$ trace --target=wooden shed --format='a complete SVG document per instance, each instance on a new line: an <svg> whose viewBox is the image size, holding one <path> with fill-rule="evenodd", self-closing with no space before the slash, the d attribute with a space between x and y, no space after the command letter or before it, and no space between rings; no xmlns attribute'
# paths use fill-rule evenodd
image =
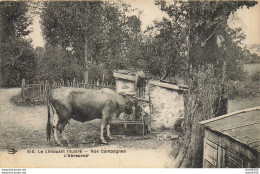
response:
<svg viewBox="0 0 260 174"><path fill-rule="evenodd" d="M204 148L203 161L203 167L206 168L255 168L260 167L260 106L256 107L238 111L214 118L206 121L200 122L205 128Z"/></svg>

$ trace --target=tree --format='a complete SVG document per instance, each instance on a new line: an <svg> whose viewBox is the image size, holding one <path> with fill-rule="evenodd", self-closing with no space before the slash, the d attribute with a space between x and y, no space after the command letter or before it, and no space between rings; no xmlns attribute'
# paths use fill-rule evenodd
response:
<svg viewBox="0 0 260 174"><path fill-rule="evenodd" d="M227 44L226 45L227 49L226 50L227 70L227 80L244 80L245 76L245 74L243 71L241 66L239 66L245 59L244 51L243 50L240 45L245 38L245 34L243 33L242 32L241 28L233 29L228 28L227 30L226 41Z"/></svg>
<svg viewBox="0 0 260 174"><path fill-rule="evenodd" d="M150 49L147 56L149 59L148 63L150 68L150 72L154 75L160 76L161 79L165 80L167 77L172 76L180 75L184 71L185 65L185 59L186 57L185 52L187 49L187 30L185 26L186 24L183 17L179 18L175 17L177 18L171 19L163 18L163 20L159 22L155 22L155 27L148 28L147 32L150 32L156 29L156 35L151 37L153 38L149 44Z"/></svg>
<svg viewBox="0 0 260 174"><path fill-rule="evenodd" d="M43 28L43 33L48 45L52 46L56 46L60 45L63 50L69 47L74 51L74 56L78 64L79 65L88 72L89 70L97 65L104 65L111 71L117 68L124 68L128 66L129 62L128 55L129 57L129 44L132 38L136 37L140 31L140 20L133 16L129 17L125 15L128 10L128 5L116 3L97 1L85 1L83 2L45 2L43 10L41 15Z"/></svg>
<svg viewBox="0 0 260 174"><path fill-rule="evenodd" d="M28 27L31 23L30 19L28 15L28 4L25 2L6 2L0 2L0 31L1 35L0 38L1 45L0 43L1 77L1 86L7 87L11 87L20 85L22 78L25 78L32 82L34 78L35 66L35 58L34 51L29 40L24 39L31 32L28 29Z"/></svg>
<svg viewBox="0 0 260 174"><path fill-rule="evenodd" d="M37 60L37 74L36 78L38 81L47 80L50 82L56 81L62 81L64 82L71 81L75 78L79 79L81 78L81 74L82 68L77 64L75 58L74 60L73 55L70 51L64 50L59 46L48 46L50 47L41 48L37 47L36 50Z"/></svg>
<svg viewBox="0 0 260 174"><path fill-rule="evenodd" d="M224 1L176 2L170 4L163 1L157 1L157 3L163 11L167 13L171 19L177 20L181 18L185 18L185 22L182 25L186 30L187 45L186 50L187 57L186 82L189 86L189 90L186 96L185 105L185 112L184 129L179 142L180 149L173 163L174 167L190 167L194 168L198 167L202 167L203 141L204 128L197 122L218 116L225 113L227 103L225 90L227 59L229 54L227 50L228 44L230 43L227 38L227 20L230 14L244 5L249 7L255 5L257 2L222 2Z"/></svg>

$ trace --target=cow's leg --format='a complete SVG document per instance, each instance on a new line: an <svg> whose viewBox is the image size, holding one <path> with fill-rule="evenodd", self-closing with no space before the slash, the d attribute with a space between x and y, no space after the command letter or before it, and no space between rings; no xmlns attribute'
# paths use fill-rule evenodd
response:
<svg viewBox="0 0 260 174"><path fill-rule="evenodd" d="M55 128L54 126L53 131L55 142L58 146L63 146L59 140L58 135L58 131L56 127Z"/></svg>
<svg viewBox="0 0 260 174"><path fill-rule="evenodd" d="M103 144L107 144L107 143L104 137L104 129L106 125L106 119L105 121L102 117L101 124L101 128L100 139Z"/></svg>
<svg viewBox="0 0 260 174"><path fill-rule="evenodd" d="M101 128L100 139L102 143L107 144L107 143L104 137L104 129L106 126L108 122L109 114L109 107L107 106L103 109L102 113L101 126Z"/></svg>
<svg viewBox="0 0 260 174"><path fill-rule="evenodd" d="M61 135L63 140L64 140L67 145L69 145L69 141L65 133L65 124L61 124L60 122L59 127L59 131Z"/></svg>
<svg viewBox="0 0 260 174"><path fill-rule="evenodd" d="M110 127L110 123L112 122L113 118L116 118L116 113L115 113L111 115L113 117L108 117L107 120L107 137L111 140L115 139L111 136Z"/></svg>
<svg viewBox="0 0 260 174"><path fill-rule="evenodd" d="M60 146L62 146L62 145L59 140L58 135L58 129L59 117L55 109L53 108L55 107L52 107L52 111L53 113L51 119L51 125L53 132L55 143Z"/></svg>
<svg viewBox="0 0 260 174"><path fill-rule="evenodd" d="M101 132L100 136L101 142L105 144L107 143L105 139L104 138L103 131L104 133L104 128L107 127L107 135L109 139L114 139L111 137L110 128L110 123L112 119L112 117L114 117L116 113L111 113L111 104L113 105L112 103L108 103L104 108L102 111L101 127Z"/></svg>
<svg viewBox="0 0 260 174"><path fill-rule="evenodd" d="M63 139L66 143L67 144L69 144L69 141L66 135L64 129L61 134L61 135Z"/></svg>
<svg viewBox="0 0 260 174"><path fill-rule="evenodd" d="M107 126L107 137L111 140L115 139L111 136L110 127L110 123L108 123Z"/></svg>

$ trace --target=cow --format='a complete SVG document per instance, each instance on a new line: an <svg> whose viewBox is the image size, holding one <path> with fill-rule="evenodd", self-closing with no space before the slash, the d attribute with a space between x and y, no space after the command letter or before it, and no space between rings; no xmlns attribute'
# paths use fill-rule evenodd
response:
<svg viewBox="0 0 260 174"><path fill-rule="evenodd" d="M78 88L61 87L56 89L52 90L48 96L47 109L48 107L48 118L46 130L47 130L47 140L50 141L51 134L53 133L54 138L56 145L63 146L58 138L58 133L60 133L63 140L69 145L69 141L65 134L64 129L67 124L68 124L70 119L73 119L82 123L88 121L95 119L101 119L101 130L100 137L101 143L108 144L104 137L104 128L107 127L107 136L109 139L113 139L110 132L110 124L113 119L118 118L121 113L133 114L133 110L135 105L133 100L129 96L125 96L121 95L110 89L104 89L98 90Z"/></svg>

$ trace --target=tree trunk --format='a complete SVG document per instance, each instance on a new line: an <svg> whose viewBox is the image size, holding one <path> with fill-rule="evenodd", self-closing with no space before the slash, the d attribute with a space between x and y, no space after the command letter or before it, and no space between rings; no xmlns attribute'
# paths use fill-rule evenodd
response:
<svg viewBox="0 0 260 174"><path fill-rule="evenodd" d="M89 60L88 43L88 33L87 31L89 30L84 31L86 32L85 38L84 53L84 62L85 66L84 67L85 69L83 73L83 76L85 83L88 83L89 79L89 63L88 58ZM89 13L89 2L86 2L86 7L88 10ZM86 22L88 21L88 19L89 15L87 13L86 15ZM86 29L89 28L87 27L88 23L87 22L86 25Z"/></svg>
<svg viewBox="0 0 260 174"><path fill-rule="evenodd" d="M88 54L88 40L86 35L84 50L84 54L85 64L85 68L84 75L83 75L85 83L88 83L89 77L89 69Z"/></svg>
<svg viewBox="0 0 260 174"><path fill-rule="evenodd" d="M89 74L88 70L85 70L83 75L85 83L88 83L89 78Z"/></svg>
<svg viewBox="0 0 260 174"><path fill-rule="evenodd" d="M187 84L189 87L188 92L185 96L185 113L183 133L180 137L181 137L179 144L180 144L180 150L173 163L174 167L197 168L201 168L203 164L203 150L204 130L203 126L199 124L199 122L205 120L213 118L217 116L225 114L227 111L227 100L225 88L226 74L226 68L225 51L221 48L216 51L216 55L214 54L208 55L208 50L213 48L217 49L213 39L211 41L212 46L209 44L204 47L199 47L195 46L191 47L189 52L190 56L194 56L205 59L207 63L204 67L200 64L191 69L189 75L189 79L187 80ZM206 59L210 56L222 60L222 66L219 70L213 62L208 61L212 59Z"/></svg>
<svg viewBox="0 0 260 174"><path fill-rule="evenodd" d="M183 134L179 136L181 137L179 144L180 149L177 156L173 162L173 167L196 168L202 167L203 155L203 148L204 130L203 126L198 123L201 121L206 120L215 117L216 115L214 107L218 97L219 97L219 93L222 89L221 79L214 77L214 70L212 66L208 66L210 67L205 67L199 70L192 70L191 76L188 82L189 89L185 96L185 114ZM210 81L207 79L211 79Z"/></svg>

